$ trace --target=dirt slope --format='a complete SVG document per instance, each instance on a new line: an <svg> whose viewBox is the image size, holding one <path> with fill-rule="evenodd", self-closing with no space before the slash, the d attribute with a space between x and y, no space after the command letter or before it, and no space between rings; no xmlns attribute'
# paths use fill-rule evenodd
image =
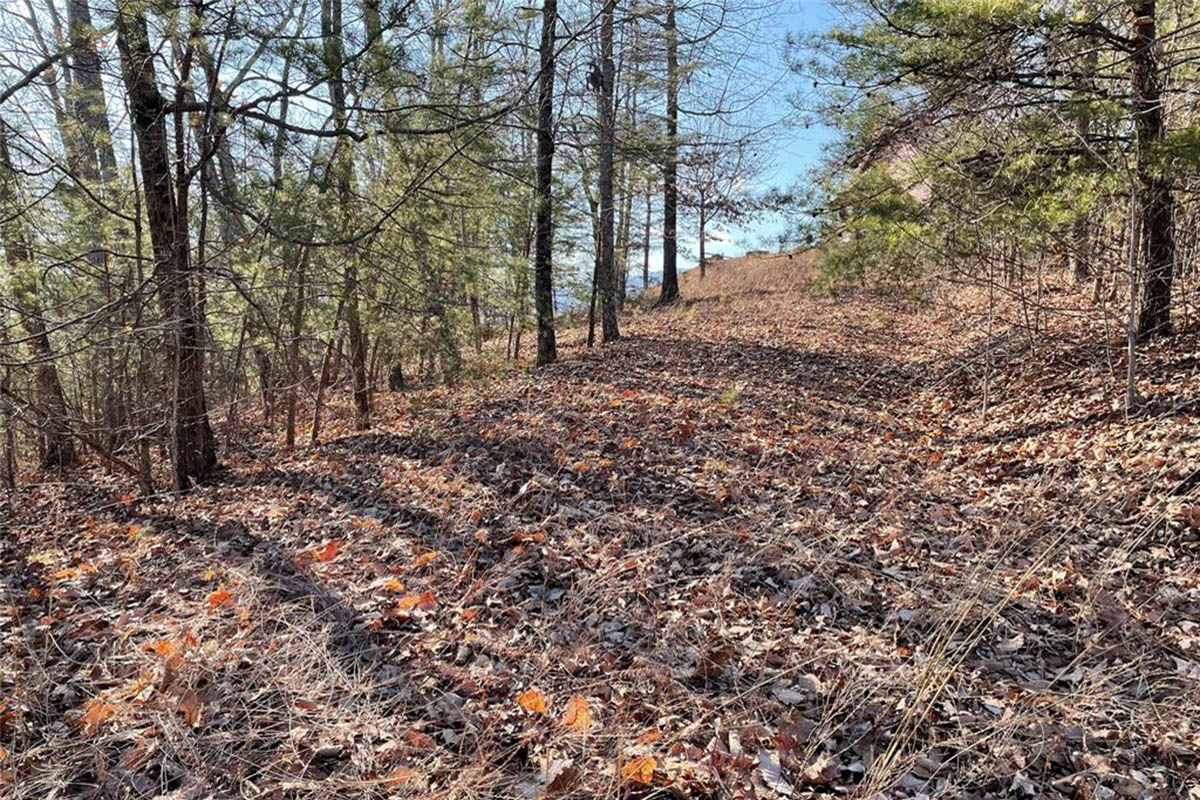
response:
<svg viewBox="0 0 1200 800"><path fill-rule="evenodd" d="M1125 421L1107 349L1090 342L1096 314L1054 323L1031 354L1024 333L995 323L990 339L975 298L956 294L926 308L856 296L837 302L809 295L804 257L715 264L704 284L689 274L680 307L623 318L625 341L588 353L572 331L560 364L498 382L380 398L385 411L376 429L284 455L271 445L227 455L224 476L185 498L131 498L116 480L98 474L22 490L4 501L3 573L0 786L12 797L491 797L679 795L689 797L1196 797L1200 743L1200 507L1194 334L1147 356L1156 379L1141 386L1154 413Z"/></svg>

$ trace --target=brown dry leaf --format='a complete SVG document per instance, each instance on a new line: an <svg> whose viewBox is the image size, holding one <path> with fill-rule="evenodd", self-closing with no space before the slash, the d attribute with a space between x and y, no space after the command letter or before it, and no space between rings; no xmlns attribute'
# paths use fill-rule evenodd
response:
<svg viewBox="0 0 1200 800"><path fill-rule="evenodd" d="M311 700L301 698L295 700L294 704L296 708L302 711L314 711L318 708L318 704Z"/></svg>
<svg viewBox="0 0 1200 800"><path fill-rule="evenodd" d="M403 738L410 747L421 750L432 750L435 745L434 739L428 735L422 732L413 730L405 733Z"/></svg>
<svg viewBox="0 0 1200 800"><path fill-rule="evenodd" d="M591 730L592 720L592 714L587 700L584 696L576 694L569 698L563 720L563 725L569 730L579 733L587 733Z"/></svg>
<svg viewBox="0 0 1200 800"><path fill-rule="evenodd" d="M621 770L621 778L623 782L650 785L653 781L654 773L657 767L657 760L651 756L644 756L626 763Z"/></svg>
<svg viewBox="0 0 1200 800"><path fill-rule="evenodd" d="M407 785L417 777L417 773L410 768L402 766L397 766L389 772L383 779L383 784L389 788L399 788Z"/></svg>
<svg viewBox="0 0 1200 800"><path fill-rule="evenodd" d="M235 597L221 584L218 589L208 595L207 600L209 614L212 614L217 608L225 606L233 605Z"/></svg>
<svg viewBox="0 0 1200 800"><path fill-rule="evenodd" d="M582 770L566 758L553 763L547 771L545 776L546 784L545 792L546 796L555 796L570 793L578 786L582 778Z"/></svg>
<svg viewBox="0 0 1200 800"><path fill-rule="evenodd" d="M423 554L414 560L410 565L409 569L416 569L431 563L438 558L438 551L432 550Z"/></svg>
<svg viewBox="0 0 1200 800"><path fill-rule="evenodd" d="M195 690L188 690L181 695L177 704L177 708L183 715L186 724L190 727L194 727L199 723L203 707L203 699L200 693Z"/></svg>
<svg viewBox="0 0 1200 800"><path fill-rule="evenodd" d="M659 740L662 735L661 731L654 729L650 729L641 734L635 742L640 745L646 745L651 744Z"/></svg>
<svg viewBox="0 0 1200 800"><path fill-rule="evenodd" d="M119 707L102 697L96 697L88 701L84 707L84 712L78 722L83 728L85 734L91 735L99 731L100 726L109 720L119 711Z"/></svg>
<svg viewBox="0 0 1200 800"><path fill-rule="evenodd" d="M539 690L535 688L530 688L519 696L516 701L524 709L532 713L546 714L547 709L545 695Z"/></svg>

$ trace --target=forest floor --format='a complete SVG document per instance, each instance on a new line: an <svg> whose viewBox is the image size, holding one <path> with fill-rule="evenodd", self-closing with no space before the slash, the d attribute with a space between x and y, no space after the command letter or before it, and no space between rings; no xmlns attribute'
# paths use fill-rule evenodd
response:
<svg viewBox="0 0 1200 800"><path fill-rule="evenodd" d="M703 284L689 275L683 305L626 316L621 343L589 351L568 331L560 364L486 383L382 396L375 428L288 453L264 437L224 455L221 476L185 497L139 498L123 477L86 473L22 489L0 501L9 531L1 538L0 795L22 798L727 797L929 797L1200 798L1200 349L1195 325L1143 356L1145 414L1125 418L1119 320L1106 321L1067 290L1046 295L1063 308L1032 338L1024 327L987 321L986 302L962 290L925 307L854 294L837 301L808 292L801 257L716 264Z"/></svg>

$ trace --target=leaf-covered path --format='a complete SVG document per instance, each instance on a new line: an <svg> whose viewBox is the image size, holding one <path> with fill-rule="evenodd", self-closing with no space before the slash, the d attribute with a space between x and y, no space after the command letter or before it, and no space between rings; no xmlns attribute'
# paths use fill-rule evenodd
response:
<svg viewBox="0 0 1200 800"><path fill-rule="evenodd" d="M982 323L945 305L929 310L859 297L838 304L808 295L785 259L762 264L725 263L679 308L627 317L625 341L590 353L571 340L559 365L495 382L386 397L376 429L287 454L264 442L228 455L222 477L184 498L131 498L115 478L40 486L6 498L11 533L2 540L5 657L0 693L1 785L18 796L195 797L759 796L1182 797L1196 784L1200 733L1200 510L1196 410L1179 401L1200 389L1183 348L1149 355L1172 381L1143 388L1164 413L1129 422L1113 409L1105 354L1071 348L1066 331L1031 359L1016 331L987 338Z"/></svg>

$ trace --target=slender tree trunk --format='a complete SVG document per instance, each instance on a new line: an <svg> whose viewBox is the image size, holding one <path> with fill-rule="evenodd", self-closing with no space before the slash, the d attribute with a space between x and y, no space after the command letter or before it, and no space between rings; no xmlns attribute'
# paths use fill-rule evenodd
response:
<svg viewBox="0 0 1200 800"><path fill-rule="evenodd" d="M557 358L554 318L552 273L553 232L552 185L554 145L552 128L555 67L555 33L557 21L557 0L544 0L542 11L542 28L540 46L540 70L538 82L538 109L535 244L535 304L537 320L537 365L553 363Z"/></svg>
<svg viewBox="0 0 1200 800"><path fill-rule="evenodd" d="M678 73L678 49L675 0L667 0L666 7L667 82L666 101L666 129L667 141L664 168L663 249L663 274L659 305L665 305L677 301L679 297L676 230L677 222L677 135L679 78Z"/></svg>
<svg viewBox="0 0 1200 800"><path fill-rule="evenodd" d="M598 99L600 124L599 175L600 213L600 256L596 280L601 300L602 341L606 343L619 339L616 289L617 277L614 256L614 161L615 131L613 37L616 0L606 0L601 23L602 77Z"/></svg>
<svg viewBox="0 0 1200 800"><path fill-rule="evenodd" d="M17 489L16 455L15 408L10 395L11 376L10 370L6 368L4 375L0 382L0 396L4 404L4 438L5 444L3 462L3 470L5 478L5 482L9 489Z"/></svg>
<svg viewBox="0 0 1200 800"><path fill-rule="evenodd" d="M35 385L39 407L44 410L42 424L42 467L46 469L74 466L78 461L64 393L57 369L55 357L38 297L38 280L33 260L32 244L21 214L17 184L18 177L12 161L8 145L11 130L5 122L0 121L0 219L4 220L0 230L11 279L11 295L25 329L35 362Z"/></svg>
<svg viewBox="0 0 1200 800"><path fill-rule="evenodd" d="M371 406L367 370L367 342L361 319L359 301L360 294L356 254L352 245L345 255L344 282L344 302L349 342L353 400L355 409L355 428L362 430L369 427ZM322 30L325 62L329 75L328 81L334 121L339 128L345 127L347 119L345 83L343 75L344 45L342 38L342 0L322 0ZM343 228L348 229L351 218L351 187L353 175L353 155L348 141L341 139L336 144L334 158L339 203L344 223Z"/></svg>
<svg viewBox="0 0 1200 800"><path fill-rule="evenodd" d="M1174 204L1170 178L1164 175L1151 163L1150 151L1166 136L1158 73L1159 67L1156 52L1156 0L1140 0L1134 4L1133 47L1131 54L1131 70L1134 119L1137 142L1137 179L1143 242L1142 304L1137 328L1141 338L1157 335L1168 335L1171 331L1170 307L1175 257Z"/></svg>
<svg viewBox="0 0 1200 800"><path fill-rule="evenodd" d="M204 340L199 308L193 290L186 217L180 214L170 172L171 161L165 121L166 107L157 85L143 12L125 5L117 13L117 41L121 56L122 75L128 94L133 127L136 132L148 221L156 264L155 275L168 327L167 365L173 381L174 404L172 454L176 489L187 489L191 479L201 480L214 470L217 463L214 436L209 422L204 391Z"/></svg>
<svg viewBox="0 0 1200 800"><path fill-rule="evenodd" d="M699 268L701 280L706 277L706 254L705 250L707 217L706 216L706 197L702 191L699 196Z"/></svg>
<svg viewBox="0 0 1200 800"><path fill-rule="evenodd" d="M650 244L652 217L652 196L651 192L647 191L646 198L646 211L643 244L643 252L642 275L643 281L642 288L644 292L649 286L649 266Z"/></svg>

